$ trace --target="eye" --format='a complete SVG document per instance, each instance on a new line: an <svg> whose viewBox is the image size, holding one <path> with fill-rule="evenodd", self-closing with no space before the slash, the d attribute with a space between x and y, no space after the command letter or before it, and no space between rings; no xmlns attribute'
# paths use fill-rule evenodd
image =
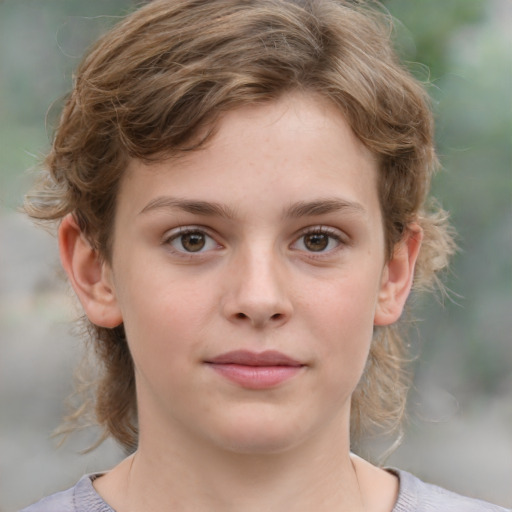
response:
<svg viewBox="0 0 512 512"><path fill-rule="evenodd" d="M179 252L192 253L198 253L212 250L219 247L219 244L210 236L203 231L196 229L186 229L180 228L179 232L176 233L167 238L166 243L170 245L175 250Z"/></svg>
<svg viewBox="0 0 512 512"><path fill-rule="evenodd" d="M337 232L333 232L324 228L316 228L303 234L292 245L292 249L317 253L328 252L335 249L342 244L341 236Z"/></svg>

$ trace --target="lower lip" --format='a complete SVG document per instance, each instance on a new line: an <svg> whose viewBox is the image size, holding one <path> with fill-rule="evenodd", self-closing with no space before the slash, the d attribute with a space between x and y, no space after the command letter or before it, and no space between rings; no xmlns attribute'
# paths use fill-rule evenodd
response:
<svg viewBox="0 0 512 512"><path fill-rule="evenodd" d="M250 366L235 364L221 364L209 363L210 367L222 376L244 388L251 389L266 389L275 387L290 379L296 375L301 371L302 366Z"/></svg>

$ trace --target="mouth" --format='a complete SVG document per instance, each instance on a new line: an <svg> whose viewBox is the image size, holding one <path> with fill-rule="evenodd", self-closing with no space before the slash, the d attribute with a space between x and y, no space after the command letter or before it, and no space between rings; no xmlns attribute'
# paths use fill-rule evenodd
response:
<svg viewBox="0 0 512 512"><path fill-rule="evenodd" d="M298 374L306 365L277 351L267 351L259 353L244 350L225 353L204 362L218 374L241 387L248 389L266 389L278 386Z"/></svg>

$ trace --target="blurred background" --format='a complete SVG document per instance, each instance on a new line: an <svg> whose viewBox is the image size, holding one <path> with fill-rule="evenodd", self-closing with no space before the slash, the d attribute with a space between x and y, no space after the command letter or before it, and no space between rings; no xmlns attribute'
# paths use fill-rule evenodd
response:
<svg viewBox="0 0 512 512"><path fill-rule="evenodd" d="M433 188L458 230L460 248L447 279L451 299L419 298L414 300L418 327L413 333L412 350L417 356L415 386L411 393L405 441L385 464L406 469L427 480L462 493L512 507L512 133L512 2L508 0L390 0L383 2L397 20L396 38L402 57L421 80L428 80L437 120L437 142L444 170L437 176ZM123 0L0 0L0 511L14 511L49 493L71 486L84 473L107 469L122 457L121 451L109 441L87 456L79 453L95 439L94 429L75 435L61 448L51 436L65 410L64 399L71 393L73 369L81 354L81 342L72 332L72 321L76 315L70 293L57 275L56 242L50 235L34 227L16 210L34 175L30 170L48 149L54 114L44 126L47 112L71 86L73 72L85 48L120 17L135 8L137 1ZM384 447L371 442L362 450L375 458Z"/></svg>

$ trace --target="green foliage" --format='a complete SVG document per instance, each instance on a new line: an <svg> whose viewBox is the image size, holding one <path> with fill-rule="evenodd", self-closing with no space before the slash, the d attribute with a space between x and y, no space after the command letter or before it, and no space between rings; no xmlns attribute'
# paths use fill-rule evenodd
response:
<svg viewBox="0 0 512 512"><path fill-rule="evenodd" d="M481 22L486 17L486 9L488 2L484 0L384 0L383 3L393 16L397 19L396 28L397 46L402 57L408 61L415 61L427 66L431 74L431 80L435 81L450 69L450 64L447 49L451 39L456 32L463 27Z"/></svg>
<svg viewBox="0 0 512 512"><path fill-rule="evenodd" d="M396 40L402 54L417 75L433 84L428 91L433 95L437 121L437 143L444 170L433 183L434 194L452 214L452 220L460 236L460 253L455 259L447 284L457 295L454 302L447 301L444 313L432 301L423 311L424 321L421 326L421 336L424 341L423 354L432 361L422 378L432 379L445 386L460 398L481 393L495 393L507 387L512 361L511 341L512 281L512 241L510 231L512 216L512 120L511 115L512 65L510 53L510 37L506 21L501 19L501 9L507 9L507 0L492 2L480 0L389 0L384 2L391 14L400 20L396 30ZM429 71L417 66L414 62L427 64Z"/></svg>

